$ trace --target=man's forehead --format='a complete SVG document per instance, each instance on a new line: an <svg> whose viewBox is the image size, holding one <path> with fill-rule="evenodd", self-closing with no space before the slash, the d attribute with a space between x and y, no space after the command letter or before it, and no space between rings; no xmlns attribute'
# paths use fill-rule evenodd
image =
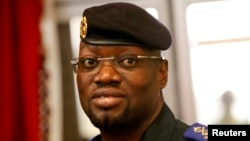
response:
<svg viewBox="0 0 250 141"><path fill-rule="evenodd" d="M85 51L89 50L87 51L105 52L109 51L110 53L110 51L117 52L121 53L130 51L131 52L139 53L152 54L158 54L161 52L158 50L153 50L139 46L127 45L128 46L114 45L116 46L112 45L95 45L87 44L83 42L82 42L80 46L80 51Z"/></svg>

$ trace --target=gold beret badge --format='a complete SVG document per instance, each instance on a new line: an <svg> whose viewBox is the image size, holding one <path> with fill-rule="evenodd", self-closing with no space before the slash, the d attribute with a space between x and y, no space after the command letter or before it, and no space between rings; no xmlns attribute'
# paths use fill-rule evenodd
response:
<svg viewBox="0 0 250 141"><path fill-rule="evenodd" d="M87 23L87 19L86 16L84 16L81 21L80 28L80 38L83 39L86 37L87 31L87 25L88 27Z"/></svg>

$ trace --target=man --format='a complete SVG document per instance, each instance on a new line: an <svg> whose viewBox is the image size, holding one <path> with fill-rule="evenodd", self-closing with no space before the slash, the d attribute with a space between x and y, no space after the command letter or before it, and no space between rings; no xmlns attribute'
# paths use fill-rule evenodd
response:
<svg viewBox="0 0 250 141"><path fill-rule="evenodd" d="M199 134L194 133L193 127L190 127L181 121L176 119L164 101L162 90L167 85L168 75L168 61L161 56L161 50L166 50L171 46L172 40L171 34L167 28L143 9L135 5L127 3L110 3L104 5L92 7L87 9L83 12L83 17L81 24L79 57L73 59L72 63L77 76L77 83L81 105L84 111L96 127L100 129L101 134L93 138L92 141L174 141L204 139L206 130L203 125L198 125L200 130Z"/></svg>

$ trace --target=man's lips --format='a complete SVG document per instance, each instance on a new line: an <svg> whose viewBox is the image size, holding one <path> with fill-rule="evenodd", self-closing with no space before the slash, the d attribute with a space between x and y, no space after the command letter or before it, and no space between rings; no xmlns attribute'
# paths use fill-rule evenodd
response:
<svg viewBox="0 0 250 141"><path fill-rule="evenodd" d="M126 95L121 91L117 89L113 88L103 88L99 89L95 91L93 96L92 98L93 102L97 107L107 109L115 107L122 103Z"/></svg>

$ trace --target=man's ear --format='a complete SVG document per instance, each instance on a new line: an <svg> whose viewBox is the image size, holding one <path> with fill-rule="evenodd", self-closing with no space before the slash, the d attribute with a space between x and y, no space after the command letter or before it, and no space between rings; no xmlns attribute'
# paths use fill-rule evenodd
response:
<svg viewBox="0 0 250 141"><path fill-rule="evenodd" d="M163 88L167 85L168 77L168 61L167 60L163 60L160 66L159 70L160 76L159 74L159 79L160 83L159 83L161 88Z"/></svg>

